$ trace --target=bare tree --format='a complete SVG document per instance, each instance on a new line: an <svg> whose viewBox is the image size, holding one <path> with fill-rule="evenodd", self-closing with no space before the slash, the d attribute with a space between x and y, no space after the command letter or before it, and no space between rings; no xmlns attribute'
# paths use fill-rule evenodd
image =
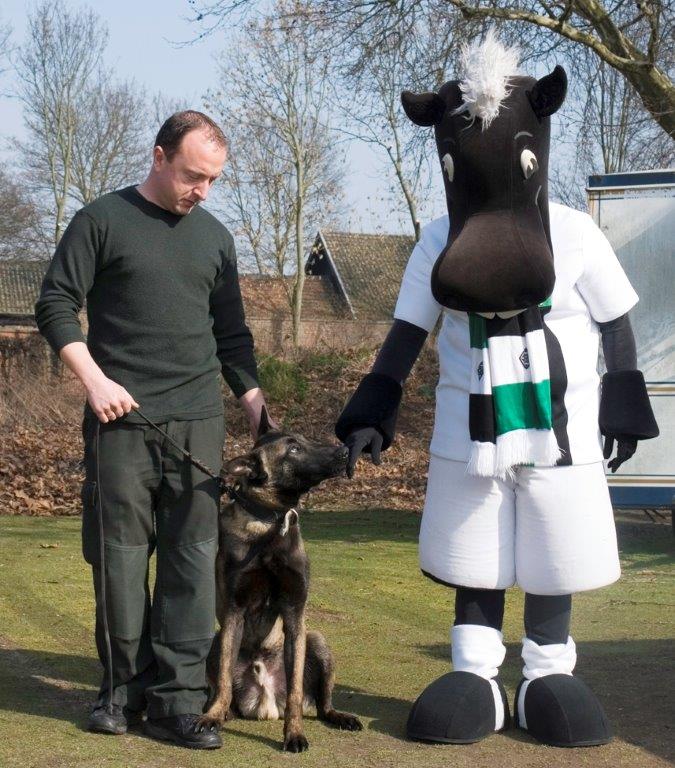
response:
<svg viewBox="0 0 675 768"><path fill-rule="evenodd" d="M225 194L221 196L224 216L243 246L240 250L240 258L246 267L262 274L286 275L292 268L289 257L294 238L295 189L293 172L282 139L262 125L230 123L227 129L232 143L231 156L225 168L223 177ZM292 296L289 292L289 305Z"/></svg>
<svg viewBox="0 0 675 768"><path fill-rule="evenodd" d="M551 171L551 189L554 195L564 203L577 208L586 208L585 185L588 174L643 170L670 166L675 159L675 146L669 136L663 132L644 108L636 92L620 74L586 49L576 47L568 51L567 66L575 75L570 84L571 90L561 116L562 125L556 143L564 145L553 160Z"/></svg>
<svg viewBox="0 0 675 768"><path fill-rule="evenodd" d="M19 81L19 96L24 108L24 120L28 135L26 142L18 144L24 159L24 166L35 189L48 195L52 199L54 216L53 239L55 245L59 241L64 225L72 182L74 149L77 127L77 104L83 93L87 91L107 41L107 30L93 11L83 10L76 13L66 9L58 2L49 0L40 4L29 18L27 42L19 50L17 66Z"/></svg>
<svg viewBox="0 0 675 768"><path fill-rule="evenodd" d="M10 41L12 32L11 25L0 22L0 77L8 68L9 57L12 49ZM0 91L0 96L4 94Z"/></svg>
<svg viewBox="0 0 675 768"><path fill-rule="evenodd" d="M495 19L534 25L590 50L601 60L624 76L635 90L645 108L668 135L675 139L675 86L671 77L674 46L672 0L539 0L406 0L316 0L309 11L316 25L329 26L344 39L360 29L370 29L374 44L385 39L393 31L398 30L405 36L421 12L432 8L448 12L455 9L469 20ZM255 0L212 0L197 5L197 14L202 23L221 24L231 15L256 5Z"/></svg>
<svg viewBox="0 0 675 768"><path fill-rule="evenodd" d="M0 169L0 198L3 202L0 206L0 259L23 257L34 258L42 254L36 246L36 236L39 230L39 213L32 199L25 192L22 186L13 181L6 172Z"/></svg>
<svg viewBox="0 0 675 768"><path fill-rule="evenodd" d="M400 105L400 93L404 90L426 90L439 87L447 78L451 63L458 58L460 42L473 32L476 25L467 23L457 14L440 14L432 9L415 14L403 34L398 30L390 30L387 35L374 39L370 27L356 25L346 44L340 47L340 58L344 63L340 68L342 85L334 101L342 116L341 132L373 147L386 158L388 168L393 171L394 181L391 191L400 193L391 196L404 205L416 240L421 236L420 212L426 208L426 199L437 164L437 154L431 133L418 128L408 120ZM329 27L323 31L332 34Z"/></svg>
<svg viewBox="0 0 675 768"><path fill-rule="evenodd" d="M75 131L73 139L70 177L71 181L70 189L73 198L83 205L91 202L103 194L132 181L140 181L143 172L150 159L151 138L148 134L145 95L132 83L115 84L103 70L75 103Z"/></svg>
<svg viewBox="0 0 675 768"><path fill-rule="evenodd" d="M209 95L208 102L219 114L226 130L233 140L231 165L225 176L225 214L246 240L259 271L271 271L280 276L294 275L287 293L292 319L294 346L298 345L304 283L304 258L308 245L306 223L308 217L321 217L323 221L338 209L341 174L339 155L327 121L329 62L324 52L314 47L311 32L303 16L301 2L283 0L275 4L270 16L248 23L242 38L222 63L220 92ZM288 24L278 25L276 20L285 16L290 19Z"/></svg>
<svg viewBox="0 0 675 768"><path fill-rule="evenodd" d="M19 51L17 67L20 82L18 94L23 104L28 137L22 142L14 142L24 183L30 190L36 207L43 211L42 232L45 247L50 250L57 243L73 209L131 181L139 181L150 158L150 148L158 126L148 119L148 113L170 105L164 96L157 95L150 106L142 89L132 82L117 83L101 61L107 42L107 31L100 18L90 11L71 12L60 0L50 0L37 7L30 19L27 42Z"/></svg>
<svg viewBox="0 0 675 768"><path fill-rule="evenodd" d="M154 139L160 127L168 117L177 112L191 108L191 105L184 99L171 97L161 92L156 92L151 98L148 106L149 116L148 121L150 125L151 139Z"/></svg>

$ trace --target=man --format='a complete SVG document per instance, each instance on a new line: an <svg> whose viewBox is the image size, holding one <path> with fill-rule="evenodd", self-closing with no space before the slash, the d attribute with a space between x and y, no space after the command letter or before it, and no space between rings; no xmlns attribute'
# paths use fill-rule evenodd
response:
<svg viewBox="0 0 675 768"><path fill-rule="evenodd" d="M233 240L227 229L201 207L227 159L227 140L218 126L206 115L190 110L173 114L160 129L155 142L152 167L145 182L103 196L78 212L62 237L44 281L35 311L40 332L84 385L87 400L83 425L86 477L83 489L83 554L93 568L96 602L96 642L103 667L112 657L112 692L106 674L87 727L92 731L120 734L147 709L146 734L192 748L215 748L221 745L219 734L195 727L207 698L205 662L214 632L218 483L191 466L175 448L134 411L138 408L177 442L217 472L221 465L224 431L219 369L247 414L253 436L265 401L259 388L251 334L245 324ZM157 549L157 576L151 604L148 585L148 558ZM77 317L86 296L89 328L86 344ZM99 511L103 519L105 578L101 573ZM105 636L104 609L110 637Z"/></svg>

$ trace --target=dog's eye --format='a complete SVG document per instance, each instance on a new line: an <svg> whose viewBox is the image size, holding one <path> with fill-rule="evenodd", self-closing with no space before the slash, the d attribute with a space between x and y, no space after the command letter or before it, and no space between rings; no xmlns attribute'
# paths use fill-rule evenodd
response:
<svg viewBox="0 0 675 768"><path fill-rule="evenodd" d="M289 453L297 453L299 450L299 446L295 445L291 445L289 449Z"/></svg>

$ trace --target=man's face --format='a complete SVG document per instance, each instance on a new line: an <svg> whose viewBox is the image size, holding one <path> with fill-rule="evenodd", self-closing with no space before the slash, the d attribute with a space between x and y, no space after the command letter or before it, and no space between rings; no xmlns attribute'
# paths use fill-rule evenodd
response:
<svg viewBox="0 0 675 768"><path fill-rule="evenodd" d="M186 215L199 203L206 200L211 187L220 174L227 157L226 149L210 139L207 130L195 129L184 136L174 157L169 161L161 147L154 147L153 168L157 191L162 207L178 215Z"/></svg>

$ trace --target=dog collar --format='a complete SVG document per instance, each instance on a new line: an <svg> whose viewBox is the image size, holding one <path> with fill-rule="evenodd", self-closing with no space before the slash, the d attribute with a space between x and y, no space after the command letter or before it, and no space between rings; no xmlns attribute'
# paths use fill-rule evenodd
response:
<svg viewBox="0 0 675 768"><path fill-rule="evenodd" d="M281 523L285 529L282 535L288 532L287 517L288 513L292 511L297 515L297 511L293 508L280 512L248 500L239 493L236 486L224 485L223 489L230 499L241 505L244 510L261 521Z"/></svg>

